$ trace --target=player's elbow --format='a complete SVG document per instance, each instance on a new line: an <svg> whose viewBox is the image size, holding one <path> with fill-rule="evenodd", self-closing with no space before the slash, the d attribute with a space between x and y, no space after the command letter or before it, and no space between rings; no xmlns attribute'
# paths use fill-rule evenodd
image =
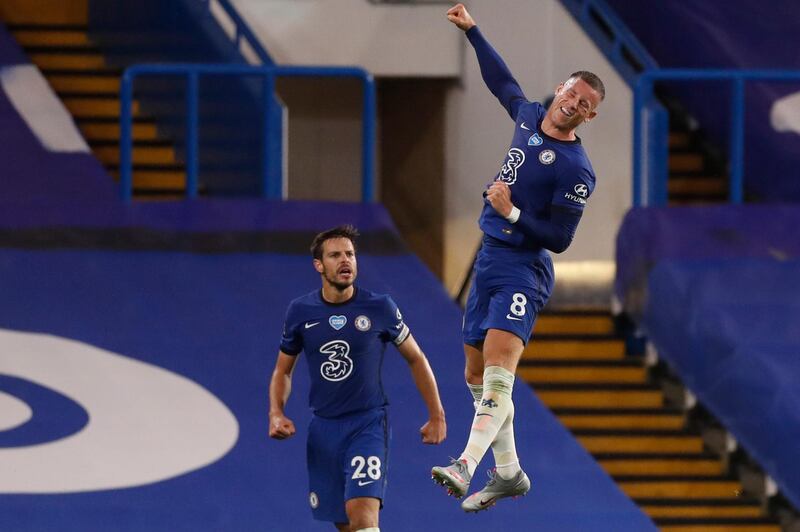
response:
<svg viewBox="0 0 800 532"><path fill-rule="evenodd" d="M545 246L547 249L557 254L562 253L568 249L572 241L572 236L565 235L554 239Z"/></svg>

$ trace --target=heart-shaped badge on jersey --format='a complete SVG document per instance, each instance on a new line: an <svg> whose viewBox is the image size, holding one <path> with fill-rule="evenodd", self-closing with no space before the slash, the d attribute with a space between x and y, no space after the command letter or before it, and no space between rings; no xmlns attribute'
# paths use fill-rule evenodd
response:
<svg viewBox="0 0 800 532"><path fill-rule="evenodd" d="M335 316L330 316L329 320L329 324L337 331L343 328L347 322L346 316L341 315L333 315Z"/></svg>

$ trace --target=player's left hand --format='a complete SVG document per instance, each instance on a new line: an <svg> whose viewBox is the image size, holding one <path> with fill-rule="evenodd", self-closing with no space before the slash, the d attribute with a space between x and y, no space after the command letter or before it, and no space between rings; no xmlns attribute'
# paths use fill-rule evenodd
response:
<svg viewBox="0 0 800 532"><path fill-rule="evenodd" d="M486 192L486 198L494 209L504 218L510 215L513 207L513 204L511 200L511 194L509 186L505 183L501 181L494 181Z"/></svg>
<svg viewBox="0 0 800 532"><path fill-rule="evenodd" d="M446 422L443 418L441 419L432 419L426 422L420 429L420 435L421 433L423 443L435 445L440 443L445 440L447 431Z"/></svg>

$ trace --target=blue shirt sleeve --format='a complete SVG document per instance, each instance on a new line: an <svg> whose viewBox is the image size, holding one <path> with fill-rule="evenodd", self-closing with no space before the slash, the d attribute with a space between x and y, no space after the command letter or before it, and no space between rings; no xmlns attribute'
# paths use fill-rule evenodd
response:
<svg viewBox="0 0 800 532"><path fill-rule="evenodd" d="M549 220L541 220L536 218L529 213L522 211L516 224L526 236L540 246L556 253L560 253L566 250L572 242L586 203L594 188L595 179L592 171L588 165L566 165L557 178L551 202Z"/></svg>
<svg viewBox="0 0 800 532"><path fill-rule="evenodd" d="M281 351L289 355L296 356L303 350L303 340L300 332L299 325L294 318L294 305L292 302L287 309L285 318L284 325L280 347Z"/></svg>
<svg viewBox="0 0 800 532"><path fill-rule="evenodd" d="M519 227L523 234L538 245L556 253L560 253L566 250L570 245L582 215L582 211L553 205L551 209L550 220L543 220L537 219L523 210L515 225Z"/></svg>
<svg viewBox="0 0 800 532"><path fill-rule="evenodd" d="M386 327L383 332L384 338L398 346L406 340L410 333L409 329L403 320L402 314L396 304L388 294L385 299Z"/></svg>
<svg viewBox="0 0 800 532"><path fill-rule="evenodd" d="M484 37L477 26L473 26L466 33L467 38L474 47L483 79L489 89L514 120L516 120L519 108L523 104L528 102L522 90L503 60Z"/></svg>

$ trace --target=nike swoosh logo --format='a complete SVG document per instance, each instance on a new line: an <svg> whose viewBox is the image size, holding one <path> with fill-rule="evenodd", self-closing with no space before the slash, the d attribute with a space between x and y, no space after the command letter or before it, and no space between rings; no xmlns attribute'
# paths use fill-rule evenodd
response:
<svg viewBox="0 0 800 532"><path fill-rule="evenodd" d="M507 314L506 318L511 320L522 321L522 319L517 317L514 317L509 314Z"/></svg>
<svg viewBox="0 0 800 532"><path fill-rule="evenodd" d="M312 328L313 327L319 324L321 322L315 322L311 323L306 323L304 327L306 329Z"/></svg>
<svg viewBox="0 0 800 532"><path fill-rule="evenodd" d="M525 122L521 122L523 123L519 126L523 129L529 131L531 131L532 130L528 127L527 127Z"/></svg>
<svg viewBox="0 0 800 532"><path fill-rule="evenodd" d="M476 417L481 416L486 416L493 417L493 415L489 413L476 413Z"/></svg>
<svg viewBox="0 0 800 532"><path fill-rule="evenodd" d="M486 506L494 502L494 498L489 498L491 499L484 501L482 498L479 502L480 506Z"/></svg>
<svg viewBox="0 0 800 532"><path fill-rule="evenodd" d="M358 484L359 486L363 486L368 485L376 481L372 480L370 481L363 482L365 481L359 481Z"/></svg>

